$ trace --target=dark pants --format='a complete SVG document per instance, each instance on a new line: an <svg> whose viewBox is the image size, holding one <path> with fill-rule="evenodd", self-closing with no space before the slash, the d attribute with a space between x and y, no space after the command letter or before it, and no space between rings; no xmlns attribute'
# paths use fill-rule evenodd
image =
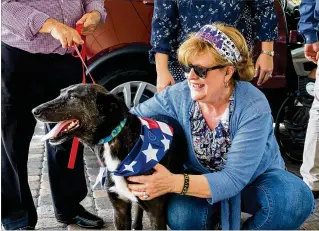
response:
<svg viewBox="0 0 319 231"><path fill-rule="evenodd" d="M34 107L59 95L59 90L72 84L80 83L82 78L82 68L80 60L69 55L57 55L33 54L14 48L8 46L2 43L1 48L2 53L1 62L1 108L2 112L1 119L1 133L2 137L1 150L1 197L2 201L1 208L1 215L2 223L5 229L15 229L25 226L35 226L37 221L37 215L28 183L27 166L29 145L32 137L36 123L31 111ZM53 147L47 144L48 156L48 171L52 195L56 216L60 218L68 218L74 216L80 207L79 202L84 199L87 193L87 189L84 172L83 159L83 146L79 149L75 168L72 170L67 169L68 160L72 141Z"/></svg>

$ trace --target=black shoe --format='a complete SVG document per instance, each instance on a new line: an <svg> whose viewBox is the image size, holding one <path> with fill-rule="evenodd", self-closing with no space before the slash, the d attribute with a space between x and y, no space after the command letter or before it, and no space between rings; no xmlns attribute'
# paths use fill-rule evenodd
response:
<svg viewBox="0 0 319 231"><path fill-rule="evenodd" d="M312 191L314 198L315 199L319 198L319 191Z"/></svg>
<svg viewBox="0 0 319 231"><path fill-rule="evenodd" d="M61 217L56 217L59 222L66 224L75 224L83 228L92 229L97 229L103 227L104 223L104 221L100 218L95 215L90 213L82 207L76 216L70 219L66 219Z"/></svg>

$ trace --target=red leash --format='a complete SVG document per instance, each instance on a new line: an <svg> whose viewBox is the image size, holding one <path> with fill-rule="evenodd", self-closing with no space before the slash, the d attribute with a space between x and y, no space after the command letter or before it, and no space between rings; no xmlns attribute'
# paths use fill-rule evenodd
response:
<svg viewBox="0 0 319 231"><path fill-rule="evenodd" d="M84 42L85 43L81 45L73 44L73 48L75 49L76 55L73 51L72 55L81 59L82 63L83 70L83 74L82 83L86 83L86 78L85 71L86 69L91 79L93 84L97 84L96 83L93 78L91 74L88 70L87 66L85 62L87 55L87 48L85 42L85 36L81 34L81 31L83 27L83 24L80 24L76 26L76 29L79 34L80 34L81 38ZM81 52L79 51L78 46L81 46Z"/></svg>
<svg viewBox="0 0 319 231"><path fill-rule="evenodd" d="M82 83L86 83L86 78L85 71L86 69L91 79L93 84L96 84L91 74L88 69L86 64L85 61L87 57L87 50L85 42L85 36L81 34L81 31L83 27L83 24L79 24L81 25L77 25L76 28L77 32L80 34L81 38L84 42L84 44L78 46L82 46L81 47L81 53L79 50L77 44L74 44L73 47L75 49L76 55L73 51L72 55L81 59L82 63L83 72ZM79 143L78 137L77 139L76 136L73 140L68 164L68 168L70 169L74 169L74 167L76 159Z"/></svg>

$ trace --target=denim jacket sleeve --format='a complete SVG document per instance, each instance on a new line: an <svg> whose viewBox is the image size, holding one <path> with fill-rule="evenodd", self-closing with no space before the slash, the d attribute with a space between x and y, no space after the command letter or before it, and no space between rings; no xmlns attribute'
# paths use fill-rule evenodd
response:
<svg viewBox="0 0 319 231"><path fill-rule="evenodd" d="M208 179L211 195L211 199L208 199L209 203L214 203L237 195L251 180L262 159L264 153L267 147L268 136L272 134L272 121L271 112L258 113L250 107L249 107L239 121L241 121L238 126L238 130L236 131L232 141L231 147L227 155L227 163L224 169L218 172L208 173L203 175Z"/></svg>
<svg viewBox="0 0 319 231"><path fill-rule="evenodd" d="M278 34L278 22L274 4L274 0L254 0L249 4L251 4L251 8L254 25L253 24L253 29L255 37L255 40L264 41L273 41L277 40Z"/></svg>
<svg viewBox="0 0 319 231"><path fill-rule="evenodd" d="M298 27L298 31L301 33L304 38L304 39L307 44L311 44L316 42L319 41L319 4L317 0L302 0L302 1L299 7L300 13L300 19Z"/></svg>
<svg viewBox="0 0 319 231"><path fill-rule="evenodd" d="M169 55L172 55L172 48L177 45L177 29L179 22L177 8L177 0L154 0L154 10L152 22L151 42L152 48L150 52L150 60L153 64L154 60L154 53L161 53Z"/></svg>

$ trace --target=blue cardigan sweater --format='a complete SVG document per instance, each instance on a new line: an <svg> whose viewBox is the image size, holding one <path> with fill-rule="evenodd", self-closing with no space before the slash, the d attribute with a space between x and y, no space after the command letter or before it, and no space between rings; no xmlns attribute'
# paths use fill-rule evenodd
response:
<svg viewBox="0 0 319 231"><path fill-rule="evenodd" d="M145 102L131 109L131 112L141 117L149 117L160 114L166 115L177 119L182 126L187 138L188 148L188 159L185 165L186 168L203 174L208 179L211 194L211 198L206 199L212 204L222 200L222 229L240 229L240 223L241 201L240 193L246 185L250 184L259 176L268 170L277 169L283 169L284 165L275 136L273 132L273 124L270 106L263 93L249 83L240 81L236 83L234 102L234 110L230 120L231 142L231 147L227 154L227 161L224 169L218 172L210 172L197 160L192 141L189 112L194 102L191 98L187 80L166 89Z"/></svg>

